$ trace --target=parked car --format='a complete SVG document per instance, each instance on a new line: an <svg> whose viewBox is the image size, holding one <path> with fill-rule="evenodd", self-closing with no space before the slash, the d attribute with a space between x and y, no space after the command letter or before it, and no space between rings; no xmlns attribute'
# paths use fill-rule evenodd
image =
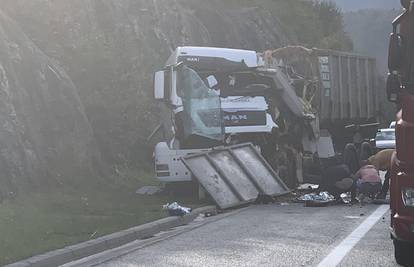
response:
<svg viewBox="0 0 414 267"><path fill-rule="evenodd" d="M375 145L377 149L394 149L396 145L395 140L395 128L389 128L385 129L380 129L377 133L375 139Z"/></svg>

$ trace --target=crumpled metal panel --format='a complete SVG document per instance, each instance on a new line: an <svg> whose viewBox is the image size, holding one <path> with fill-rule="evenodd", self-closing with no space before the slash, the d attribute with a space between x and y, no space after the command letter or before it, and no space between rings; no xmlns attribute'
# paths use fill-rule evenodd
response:
<svg viewBox="0 0 414 267"><path fill-rule="evenodd" d="M214 149L208 152L187 156L182 159L184 163L204 188L211 196L220 208L224 209L237 206L254 201L260 193L268 195L276 196L285 194L289 192L288 188L278 176L275 172L252 144L248 143L224 148Z"/></svg>

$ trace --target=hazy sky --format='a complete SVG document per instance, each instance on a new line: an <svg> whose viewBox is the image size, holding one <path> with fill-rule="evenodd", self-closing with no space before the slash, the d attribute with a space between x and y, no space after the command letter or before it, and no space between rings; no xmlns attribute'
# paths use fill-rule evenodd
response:
<svg viewBox="0 0 414 267"><path fill-rule="evenodd" d="M338 3L336 4L344 10L342 11L353 11L361 9L372 8L384 8L388 9L397 8L401 8L400 1L401 0L325 0L328 1L332 1Z"/></svg>

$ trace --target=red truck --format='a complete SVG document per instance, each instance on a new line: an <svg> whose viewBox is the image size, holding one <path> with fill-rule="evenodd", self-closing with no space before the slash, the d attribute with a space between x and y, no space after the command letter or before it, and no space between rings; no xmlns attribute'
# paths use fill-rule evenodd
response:
<svg viewBox="0 0 414 267"><path fill-rule="evenodd" d="M387 83L387 94L390 101L395 102L400 110L397 115L396 132L396 152L392 159L390 192L391 200L390 206L391 210L391 236L394 243L396 263L406 266L414 266L414 1L408 0L401 0L401 3L405 9L403 13L394 20L393 25L393 32L390 37L389 52L389 73Z"/></svg>

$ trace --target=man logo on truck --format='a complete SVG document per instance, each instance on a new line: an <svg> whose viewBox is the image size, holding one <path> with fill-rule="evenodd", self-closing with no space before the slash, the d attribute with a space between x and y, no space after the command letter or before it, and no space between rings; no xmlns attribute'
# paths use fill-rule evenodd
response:
<svg viewBox="0 0 414 267"><path fill-rule="evenodd" d="M186 60L190 62L198 62L201 60L199 58L195 57L187 57Z"/></svg>
<svg viewBox="0 0 414 267"><path fill-rule="evenodd" d="M224 115L223 117L225 121L239 122L243 120L248 120L248 119L247 115L243 115L239 114L240 115Z"/></svg>

